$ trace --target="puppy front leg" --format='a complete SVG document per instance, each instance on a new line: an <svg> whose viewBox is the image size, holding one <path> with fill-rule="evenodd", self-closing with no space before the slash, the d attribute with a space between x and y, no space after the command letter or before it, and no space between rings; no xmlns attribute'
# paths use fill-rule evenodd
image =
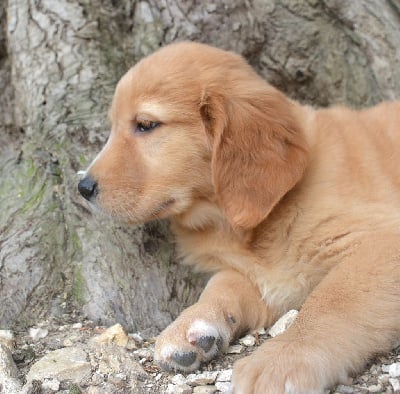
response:
<svg viewBox="0 0 400 394"><path fill-rule="evenodd" d="M230 342L245 332L265 326L269 321L271 315L262 299L259 291L246 277L235 271L221 271L213 276L210 280L197 303L183 311L177 319L160 334L156 342L155 361L165 369L172 370L191 371L196 370L202 361L207 361L216 356L219 351L225 350Z"/></svg>

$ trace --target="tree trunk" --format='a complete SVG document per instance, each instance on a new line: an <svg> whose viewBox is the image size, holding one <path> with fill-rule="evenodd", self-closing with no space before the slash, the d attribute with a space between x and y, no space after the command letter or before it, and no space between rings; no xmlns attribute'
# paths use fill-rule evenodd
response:
<svg viewBox="0 0 400 394"><path fill-rule="evenodd" d="M198 295L204 280L176 263L171 237L166 223L154 223L138 228L129 228L89 214L76 191L77 171L85 168L105 141L108 133L107 111L117 79L135 62L164 44L183 39L202 41L243 54L264 77L292 97L309 104L325 106L332 103L343 103L359 107L400 96L400 6L396 0L351 2L342 0L225 0L207 3L194 0L155 0L141 1L85 0L81 1L55 0L4 0L0 5L0 217L0 326L28 325L47 316L63 319L71 313L82 313L105 324L118 321L130 330L140 330L153 334L165 327L185 305L192 303Z"/></svg>

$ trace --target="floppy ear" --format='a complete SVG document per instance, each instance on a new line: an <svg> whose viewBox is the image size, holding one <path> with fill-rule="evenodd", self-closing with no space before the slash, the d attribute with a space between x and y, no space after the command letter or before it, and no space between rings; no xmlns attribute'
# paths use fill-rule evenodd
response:
<svg viewBox="0 0 400 394"><path fill-rule="evenodd" d="M232 227L236 229L249 229L255 227L264 220L279 201L302 177L307 163L307 146L298 122L295 118L293 108L294 104L281 93L269 85L259 86L265 82L261 81L252 90L250 83L238 94L233 94L226 98L223 94L206 95L201 106L202 117L212 144L212 177L218 201Z"/></svg>

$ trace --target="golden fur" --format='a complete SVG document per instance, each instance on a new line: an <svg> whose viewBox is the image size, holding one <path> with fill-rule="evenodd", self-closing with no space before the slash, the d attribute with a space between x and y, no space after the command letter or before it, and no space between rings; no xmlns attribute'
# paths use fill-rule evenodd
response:
<svg viewBox="0 0 400 394"><path fill-rule="evenodd" d="M111 109L112 131L107 144L86 172L97 184L96 193L87 199L114 216L135 224L169 216L183 262L201 270L215 273L197 303L186 310L160 335L156 344L156 358L163 367L190 371L213 357L239 335L273 323L280 315L292 308L302 308L296 322L283 334L268 341L252 355L236 363L233 376L235 393L317 393L345 379L348 374L358 370L375 354L390 349L400 330L400 164L400 102L389 102L360 111L339 107L317 110L292 101L260 78L240 56L201 44L177 43L166 47L139 62L118 83ZM139 130L143 124L151 130Z"/></svg>

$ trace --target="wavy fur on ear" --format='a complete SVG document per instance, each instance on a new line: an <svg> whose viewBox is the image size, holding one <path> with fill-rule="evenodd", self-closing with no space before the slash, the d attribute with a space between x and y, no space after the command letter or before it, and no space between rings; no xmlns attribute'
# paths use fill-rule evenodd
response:
<svg viewBox="0 0 400 394"><path fill-rule="evenodd" d="M235 86L229 88L230 94L207 92L201 108L201 113L206 126L207 133L212 141L212 171L213 181L218 200L228 220L234 229L249 229L255 227L264 220L279 201L302 177L307 163L307 145L294 114L293 103L277 90L257 77L243 85L239 82L232 82Z"/></svg>

